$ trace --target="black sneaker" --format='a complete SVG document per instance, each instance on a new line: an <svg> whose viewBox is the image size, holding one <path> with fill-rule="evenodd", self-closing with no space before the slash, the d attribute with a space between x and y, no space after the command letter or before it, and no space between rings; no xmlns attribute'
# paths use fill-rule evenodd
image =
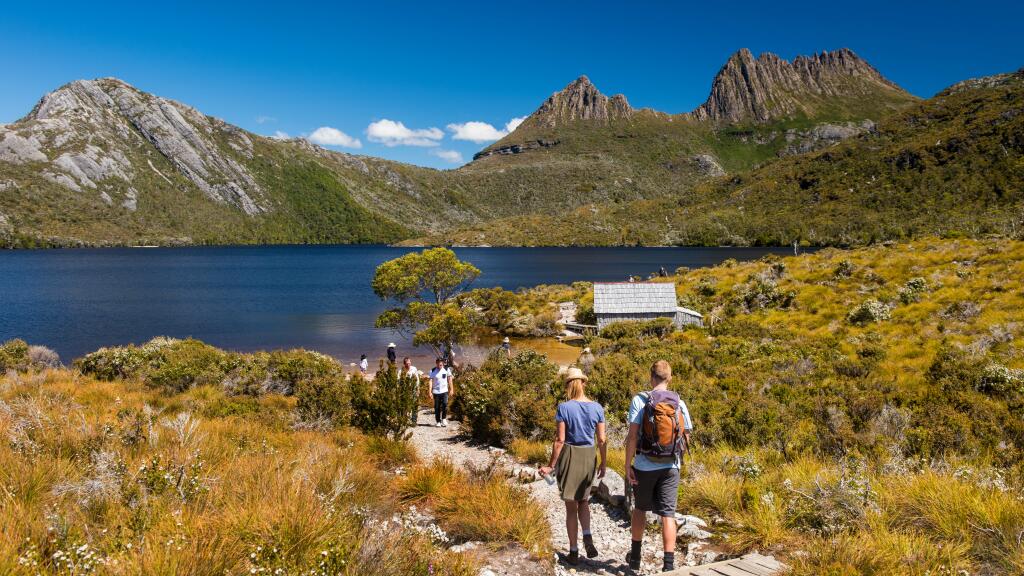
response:
<svg viewBox="0 0 1024 576"><path fill-rule="evenodd" d="M578 565L579 561L579 554L578 550L570 550L568 554L567 554L565 558L567 563L571 565Z"/></svg>
<svg viewBox="0 0 1024 576"><path fill-rule="evenodd" d="M639 571L641 567L641 558L636 558L634 559L631 552L628 552L627 555L626 560L630 569L635 571Z"/></svg>
<svg viewBox="0 0 1024 576"><path fill-rule="evenodd" d="M586 554L588 558L593 558L598 557L599 553L594 544L592 535L584 535L583 540L584 546L586 550Z"/></svg>
<svg viewBox="0 0 1024 576"><path fill-rule="evenodd" d="M675 570L674 565L674 564L675 563L671 564L665 563L667 564L663 564L663 567L662 572L670 572Z"/></svg>

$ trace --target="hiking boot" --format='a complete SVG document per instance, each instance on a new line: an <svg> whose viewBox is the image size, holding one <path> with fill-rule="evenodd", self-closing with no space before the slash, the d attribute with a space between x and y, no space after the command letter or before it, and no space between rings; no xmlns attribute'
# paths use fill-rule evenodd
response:
<svg viewBox="0 0 1024 576"><path fill-rule="evenodd" d="M583 535L583 541L586 552L586 556L589 558L593 558L598 557L599 553L594 544L592 535Z"/></svg>
<svg viewBox="0 0 1024 576"><path fill-rule="evenodd" d="M628 552L626 558L627 563L630 569L634 571L639 571L641 567L641 559L638 557L634 559L631 552Z"/></svg>
<svg viewBox="0 0 1024 576"><path fill-rule="evenodd" d="M579 554L578 550L570 550L568 554L566 555L565 559L568 564L573 565L579 565Z"/></svg>

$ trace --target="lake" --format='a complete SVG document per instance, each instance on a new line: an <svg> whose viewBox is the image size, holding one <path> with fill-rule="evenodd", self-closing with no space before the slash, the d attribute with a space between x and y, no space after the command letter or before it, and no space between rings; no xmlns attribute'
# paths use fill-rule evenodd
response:
<svg viewBox="0 0 1024 576"><path fill-rule="evenodd" d="M399 353L425 357L430 351L416 350L390 331L374 329L374 319L385 307L368 286L377 265L412 249L362 245L358 246L290 246L74 249L29 251L0 251L0 341L16 337L54 348L65 362L104 346L143 342L155 336L193 337L226 349L242 351L298 347L320 351L346 362L356 361L362 352L376 359L391 340L399 344ZM483 271L475 286L515 288L576 281L621 281L632 275L645 276L663 266L671 272L681 265L693 268L714 265L726 259L751 260L769 253L792 254L786 248L464 248L456 249L457 254Z"/></svg>

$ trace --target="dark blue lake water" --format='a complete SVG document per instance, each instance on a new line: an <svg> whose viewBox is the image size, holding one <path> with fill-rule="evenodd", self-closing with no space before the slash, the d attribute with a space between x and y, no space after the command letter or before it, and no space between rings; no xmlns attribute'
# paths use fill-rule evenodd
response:
<svg viewBox="0 0 1024 576"><path fill-rule="evenodd" d="M372 358L380 355L389 341L396 341L406 354L410 348L394 334L373 328L374 318L385 307L368 286L376 266L409 250L382 246L277 246L269 247L216 247L133 249L79 249L36 251L0 251L0 341L16 337L56 349L65 362L103 346L143 342L155 336L194 337L223 348L241 351L295 347L318 350L347 362L366 352ZM646 275L662 266L672 272L678 266L699 267L713 265L728 258L755 259L769 252L790 253L787 249L741 248L457 248L459 257L476 265L483 273L475 286L501 286L508 289L581 280L624 280L630 275Z"/></svg>

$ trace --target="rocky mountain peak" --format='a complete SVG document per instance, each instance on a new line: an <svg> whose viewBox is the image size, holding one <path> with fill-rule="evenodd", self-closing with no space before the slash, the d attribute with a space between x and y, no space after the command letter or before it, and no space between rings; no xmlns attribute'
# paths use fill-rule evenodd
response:
<svg viewBox="0 0 1024 576"><path fill-rule="evenodd" d="M0 160L12 163L48 162L49 166L40 173L51 181L82 194L97 194L107 204L113 204L113 195L124 189L116 180L129 186L123 205L135 209L137 193L131 185L138 174L149 171L170 184L170 179L153 167L152 160L143 158L148 143L181 174L212 200L236 206L250 216L270 210L264 191L243 163L254 154L253 141L245 131L203 114L190 106L144 92L117 78L73 81L45 95L24 119L0 128Z"/></svg>
<svg viewBox="0 0 1024 576"><path fill-rule="evenodd" d="M620 94L609 97L600 92L587 76L583 75L570 83L562 90L553 94L527 119L545 127L551 127L576 120L593 120L606 121L611 119L626 118L633 114L633 110L624 96Z"/></svg>
<svg viewBox="0 0 1024 576"><path fill-rule="evenodd" d="M806 56L798 56L791 62L769 52L755 58L746 47L733 54L717 74L713 82L710 97L693 114L697 119L730 122L765 122L807 112L810 101L824 97L869 97L880 92L908 95L899 87L882 76L875 68L847 48Z"/></svg>

